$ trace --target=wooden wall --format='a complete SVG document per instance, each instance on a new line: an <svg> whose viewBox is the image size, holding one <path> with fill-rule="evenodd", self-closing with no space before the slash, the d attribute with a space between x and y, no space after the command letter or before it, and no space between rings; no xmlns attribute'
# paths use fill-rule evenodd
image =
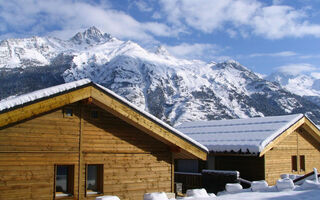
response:
<svg viewBox="0 0 320 200"><path fill-rule="evenodd" d="M155 192L160 191L171 192L171 183L172 179L171 168L171 153L167 146L136 128L95 106L91 105L84 108L84 117L83 142L84 162L90 164L104 164L104 190L105 194L111 194L119 196L121 200L131 199L133 200L142 199L145 192ZM93 119L90 115L91 111L98 111L99 119ZM82 183L84 185L84 177Z"/></svg>
<svg viewBox="0 0 320 200"><path fill-rule="evenodd" d="M264 159L256 156L220 156L216 155L214 159L214 165L216 170L235 170L240 172L240 177L250 181L257 180L264 180Z"/></svg>
<svg viewBox="0 0 320 200"><path fill-rule="evenodd" d="M320 169L320 152L319 150L320 144L315 141L304 129L301 128L287 136L286 138L270 150L265 154L265 174L267 182L271 185L275 184L280 175L285 173L296 174L304 174L309 172L313 170L313 167ZM295 173L292 170L291 156L298 156L297 165L298 169ZM300 168L300 155L305 155L305 162L306 170L301 172Z"/></svg>
<svg viewBox="0 0 320 200"><path fill-rule="evenodd" d="M57 110L41 116L16 124L0 129L0 199L52 199L54 194L54 164L73 164L77 166L78 160L79 138L79 118L76 116L72 118L63 118L62 110ZM77 167L75 167L75 178L77 178ZM74 186L77 187L76 181Z"/></svg>
<svg viewBox="0 0 320 200"><path fill-rule="evenodd" d="M133 200L142 199L144 193L158 191L171 192L173 175L172 154L167 146L155 139L94 105L83 105L76 103L66 107L73 108L75 115L71 117L64 116L62 108L34 118L5 127L0 129L0 199L54 199L54 164L75 164L74 191L74 199L78 199L78 193L80 199L95 199L95 195L85 197L85 164L104 164L104 195L117 195L123 200ZM89 113L93 110L98 111L99 119L93 119Z"/></svg>

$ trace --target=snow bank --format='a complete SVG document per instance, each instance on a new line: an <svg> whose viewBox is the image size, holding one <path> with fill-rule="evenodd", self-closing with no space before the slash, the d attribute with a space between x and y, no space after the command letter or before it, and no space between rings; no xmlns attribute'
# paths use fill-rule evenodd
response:
<svg viewBox="0 0 320 200"><path fill-rule="evenodd" d="M316 183L315 181L309 180L305 180L303 184L301 185L301 189L320 189L320 183Z"/></svg>
<svg viewBox="0 0 320 200"><path fill-rule="evenodd" d="M96 200L121 200L116 196L112 196L106 195L108 196L102 196L96 197Z"/></svg>
<svg viewBox="0 0 320 200"><path fill-rule="evenodd" d="M260 180L262 181L253 181L251 184L251 190L254 192L259 191L263 191L267 189L268 189L268 183L264 180Z"/></svg>
<svg viewBox="0 0 320 200"><path fill-rule="evenodd" d="M293 182L294 181L288 178L284 178L286 179L281 179L277 180L276 186L279 191L286 190L291 190L295 187Z"/></svg>
<svg viewBox="0 0 320 200"><path fill-rule="evenodd" d="M189 197L210 197L207 192L204 188L200 189L188 189L186 193L186 196Z"/></svg>
<svg viewBox="0 0 320 200"><path fill-rule="evenodd" d="M226 184L225 188L227 192L233 193L241 191L243 189L241 185L242 184L236 183L230 183Z"/></svg>
<svg viewBox="0 0 320 200"><path fill-rule="evenodd" d="M169 200L167 196L164 192L155 192L153 193L148 193L144 194L144 200Z"/></svg>

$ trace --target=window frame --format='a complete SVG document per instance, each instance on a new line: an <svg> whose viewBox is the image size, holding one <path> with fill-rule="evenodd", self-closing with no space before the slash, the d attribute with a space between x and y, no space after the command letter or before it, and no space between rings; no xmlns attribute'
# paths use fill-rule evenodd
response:
<svg viewBox="0 0 320 200"><path fill-rule="evenodd" d="M300 162L300 172L305 172L306 168L305 161L305 155L301 155L299 156Z"/></svg>
<svg viewBox="0 0 320 200"><path fill-rule="evenodd" d="M75 173L74 175L75 169L75 165L73 164L55 164L54 167L54 199L70 197L73 197L74 195L74 181ZM58 166L66 166L68 167L67 182L67 193L59 192L57 192L56 187L57 176L57 172Z"/></svg>
<svg viewBox="0 0 320 200"><path fill-rule="evenodd" d="M104 165L102 164L86 164L85 171L85 195L87 196L91 196L100 195L104 193L103 190L104 171ZM88 190L88 170L90 165L96 165L97 167L97 187L98 187L97 191Z"/></svg>
<svg viewBox="0 0 320 200"><path fill-rule="evenodd" d="M298 159L297 155L292 155L291 158L291 164L292 172L297 172L298 170Z"/></svg>

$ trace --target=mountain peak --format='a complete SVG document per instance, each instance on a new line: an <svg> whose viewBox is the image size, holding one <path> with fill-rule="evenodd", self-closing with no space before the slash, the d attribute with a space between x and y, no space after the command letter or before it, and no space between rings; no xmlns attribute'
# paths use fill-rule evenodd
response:
<svg viewBox="0 0 320 200"><path fill-rule="evenodd" d="M155 54L160 55L169 56L170 55L166 48L162 45L160 45L159 47L158 45L157 51L156 49Z"/></svg>
<svg viewBox="0 0 320 200"><path fill-rule="evenodd" d="M69 40L77 44L88 43L86 44L98 43L107 41L112 38L111 37L110 34L104 33L94 26L92 26L83 32L79 32Z"/></svg>

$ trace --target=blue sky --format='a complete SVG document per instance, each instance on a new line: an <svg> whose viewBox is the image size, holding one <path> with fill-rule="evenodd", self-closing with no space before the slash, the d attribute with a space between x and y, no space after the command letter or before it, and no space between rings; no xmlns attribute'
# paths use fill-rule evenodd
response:
<svg viewBox="0 0 320 200"><path fill-rule="evenodd" d="M207 61L221 61L229 59L234 59L256 72L263 74L268 74L279 71L295 74L300 73L307 73L320 79L320 0L200 0L151 0L147 1L137 0L0 0L0 40L8 38L25 37L36 35L44 36L48 35L66 39L72 37L76 32L81 31L91 26L95 26L101 30L123 40L132 40L150 50L161 44L165 46L171 54L181 58L192 59L199 59Z"/></svg>

